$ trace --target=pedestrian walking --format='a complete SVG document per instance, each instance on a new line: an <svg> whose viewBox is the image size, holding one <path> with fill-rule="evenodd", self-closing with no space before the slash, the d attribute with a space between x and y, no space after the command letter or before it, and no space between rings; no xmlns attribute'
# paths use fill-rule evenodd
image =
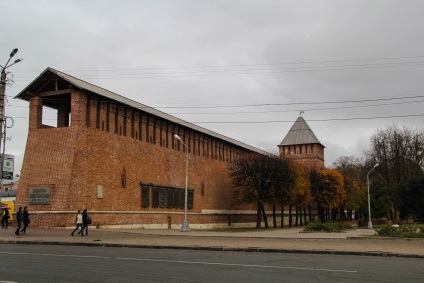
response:
<svg viewBox="0 0 424 283"><path fill-rule="evenodd" d="M88 225L91 224L91 218L88 216L87 209L84 209L82 213L83 223L83 228L81 229L85 230L85 236L88 236Z"/></svg>
<svg viewBox="0 0 424 283"><path fill-rule="evenodd" d="M27 206L25 206L24 209L23 214L23 218L22 218L24 226L25 227L21 230L21 234L26 234L26 230L30 222L29 214Z"/></svg>
<svg viewBox="0 0 424 283"><path fill-rule="evenodd" d="M16 235L20 235L20 233L19 233L21 228L23 217L22 211L22 207L19 207L19 209L16 215L16 219L17 223L18 226L16 231L15 232Z"/></svg>
<svg viewBox="0 0 424 283"><path fill-rule="evenodd" d="M10 214L7 208L5 207L3 212L2 215L2 229L5 228L7 229L8 227L8 223L10 216Z"/></svg>
<svg viewBox="0 0 424 283"><path fill-rule="evenodd" d="M76 218L76 227L71 234L71 236L74 236L74 233L79 229L81 230L76 234L83 236L82 231L83 233L83 229L82 222L83 221L81 212L82 211L78 210Z"/></svg>

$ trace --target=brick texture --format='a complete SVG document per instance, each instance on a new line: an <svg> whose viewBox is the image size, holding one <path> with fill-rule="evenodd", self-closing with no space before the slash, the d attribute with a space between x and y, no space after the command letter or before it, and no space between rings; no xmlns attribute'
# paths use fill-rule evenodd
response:
<svg viewBox="0 0 424 283"><path fill-rule="evenodd" d="M30 127L16 203L16 207L28 205L29 191L30 187L50 187L50 203L46 205L29 205L29 210L32 216L31 225L47 226L73 226L76 210L86 208L95 220L94 225L167 225L171 219L172 225L183 222L183 209L178 208L142 207L140 182L185 188L186 165L186 156L185 147L174 137L174 133L178 133L189 148L189 188L194 190L194 206L189 211L189 224L255 222L255 206L237 202L228 172L228 166L233 158L246 154L245 149L239 149L222 141L196 133L188 129L111 102L107 103L98 98L87 98L86 94L74 91L70 94L71 110L70 126L66 115L69 111L69 107L58 107L58 127L47 127L41 124L42 118L42 98L36 97L31 98L30 117ZM103 186L103 198L97 198L97 186ZM218 211L215 213L203 213L204 210ZM125 176L125 187L122 186L122 176ZM236 211L249 211L243 215Z"/></svg>

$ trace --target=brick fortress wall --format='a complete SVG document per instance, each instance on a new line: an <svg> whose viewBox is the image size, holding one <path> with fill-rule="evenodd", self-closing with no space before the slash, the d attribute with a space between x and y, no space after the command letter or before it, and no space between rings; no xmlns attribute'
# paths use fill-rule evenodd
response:
<svg viewBox="0 0 424 283"><path fill-rule="evenodd" d="M74 226L75 210L87 208L94 221L93 225L105 226L112 225L121 225L131 227L141 227L176 228L183 222L183 208L153 207L153 192L149 192L149 207L143 207L140 182L185 189L185 168L186 154L184 145L175 138L173 134L178 134L189 149L189 188L193 190L193 207L189 210L188 221L192 227L205 227L209 225L236 225L240 223L255 223L255 205L240 204L235 198L227 168L232 161L250 153L245 149L237 146L149 114L145 112L73 90L70 96L70 104L58 107L58 128L42 126L42 112L43 98L35 96L30 99L30 126L16 204L16 207L28 205L29 190L33 187L50 187L50 202L46 205L29 205L31 217L31 225L51 227L58 226ZM102 197L98 195L98 189L102 188ZM73 113L69 123L69 112Z"/></svg>

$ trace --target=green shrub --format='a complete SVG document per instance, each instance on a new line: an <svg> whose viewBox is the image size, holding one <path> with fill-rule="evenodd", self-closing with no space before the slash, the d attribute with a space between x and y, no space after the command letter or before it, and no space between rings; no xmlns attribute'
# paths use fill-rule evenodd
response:
<svg viewBox="0 0 424 283"><path fill-rule="evenodd" d="M333 223L310 222L305 228L304 231L311 232L342 232L348 229L352 229L352 226L348 223L343 222Z"/></svg>
<svg viewBox="0 0 424 283"><path fill-rule="evenodd" d="M378 235L380 236L387 237L408 238L424 238L424 225L411 225L413 226L400 225L400 227L394 227L391 225L386 225L382 227L377 229L376 230Z"/></svg>
<svg viewBox="0 0 424 283"><path fill-rule="evenodd" d="M336 224L338 224L341 230L349 230L353 229L352 225L347 222L339 222Z"/></svg>

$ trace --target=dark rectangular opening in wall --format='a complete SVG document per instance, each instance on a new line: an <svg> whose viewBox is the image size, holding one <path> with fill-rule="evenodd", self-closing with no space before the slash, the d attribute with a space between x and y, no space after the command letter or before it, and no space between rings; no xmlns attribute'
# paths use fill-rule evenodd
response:
<svg viewBox="0 0 424 283"><path fill-rule="evenodd" d="M149 135L150 133L149 134L150 130L149 132L150 125L150 121L149 116L146 116L146 142L149 142Z"/></svg>
<svg viewBox="0 0 424 283"><path fill-rule="evenodd" d="M146 208L150 206L150 188L148 186L142 185L141 191L142 197L142 207Z"/></svg>
<svg viewBox="0 0 424 283"><path fill-rule="evenodd" d="M87 101L86 116L86 127L90 127L90 118L91 120L90 113L91 101L89 98Z"/></svg>
<svg viewBox="0 0 424 283"><path fill-rule="evenodd" d="M97 101L96 116L96 128L99 129L100 129L100 115L101 105L100 100Z"/></svg>
<svg viewBox="0 0 424 283"><path fill-rule="evenodd" d="M159 136L160 142L160 146L164 146L163 141L162 125L162 124L161 120L160 122L159 120L160 125L159 126L160 138Z"/></svg>
<svg viewBox="0 0 424 283"><path fill-rule="evenodd" d="M152 189L152 206L155 207L159 207L159 196L160 188L155 186L153 186Z"/></svg>
<svg viewBox="0 0 424 283"><path fill-rule="evenodd" d="M187 137L188 136L187 140L188 148L188 152L191 153L191 131L187 130L189 131L187 131L188 133Z"/></svg>
<svg viewBox="0 0 424 283"><path fill-rule="evenodd" d="M175 132L176 134L175 130L175 126L173 124L172 126L172 130L171 135L172 133L171 141L172 145L172 149L175 149Z"/></svg>
<svg viewBox="0 0 424 283"><path fill-rule="evenodd" d="M107 103L106 110L106 131L109 132L110 128L110 103Z"/></svg>
<svg viewBox="0 0 424 283"><path fill-rule="evenodd" d="M126 136L127 136L127 108L124 108L124 112L123 114L124 116L123 119L124 117L123 122L123 135Z"/></svg>
<svg viewBox="0 0 424 283"><path fill-rule="evenodd" d="M185 194L185 189L181 188L167 186L157 185L150 183L140 183L142 190L142 207L148 207L148 203L149 187L152 191L152 200L151 198L152 207L171 208L177 208L181 209L184 208ZM187 208L192 209L194 202L194 189L188 189Z"/></svg>
<svg viewBox="0 0 424 283"><path fill-rule="evenodd" d="M115 107L115 134L118 134L118 123L119 125L118 120L118 115L119 115L118 111L118 107Z"/></svg>
<svg viewBox="0 0 424 283"><path fill-rule="evenodd" d="M156 126L157 122L157 119L154 119L153 117L153 142L151 143L156 144L156 140L157 128L157 124Z"/></svg>
<svg viewBox="0 0 424 283"><path fill-rule="evenodd" d="M166 134L165 132L166 136L166 148L169 148L169 123L166 123Z"/></svg>
<svg viewBox="0 0 424 283"><path fill-rule="evenodd" d="M139 138L137 139L142 140L142 115L140 112L139 119Z"/></svg>
<svg viewBox="0 0 424 283"><path fill-rule="evenodd" d="M131 138L134 138L135 134L135 114L132 110L131 114L132 112L131 119Z"/></svg>
<svg viewBox="0 0 424 283"><path fill-rule="evenodd" d="M193 209L194 201L194 191L192 190L188 190L187 201L187 208L189 209Z"/></svg>

